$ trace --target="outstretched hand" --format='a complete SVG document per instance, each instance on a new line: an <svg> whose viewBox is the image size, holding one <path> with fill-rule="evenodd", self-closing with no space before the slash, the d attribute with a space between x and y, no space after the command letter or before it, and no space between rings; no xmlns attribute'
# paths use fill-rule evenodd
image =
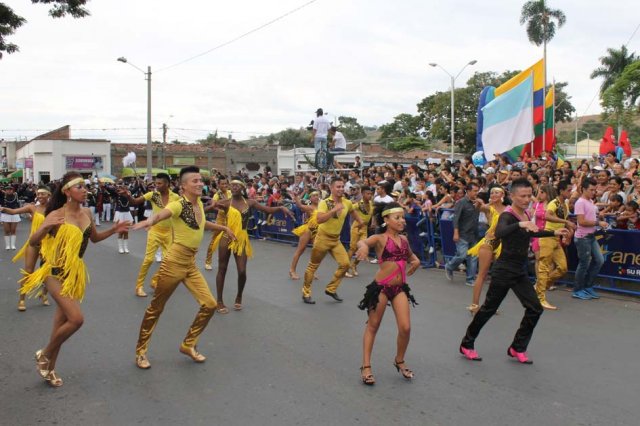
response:
<svg viewBox="0 0 640 426"><path fill-rule="evenodd" d="M148 220L141 221L134 225L130 227L131 230L135 230L144 229L149 230L153 225L150 220L151 219L146 219ZM123 231L121 232L125 232L127 231ZM126 222L129 223L131 222Z"/></svg>
<svg viewBox="0 0 640 426"><path fill-rule="evenodd" d="M283 213L289 216L290 218L295 220L295 216L293 212L285 207L283 205L281 208Z"/></svg>
<svg viewBox="0 0 640 426"><path fill-rule="evenodd" d="M116 222L114 226L113 227L114 232L117 233L123 233L128 232L131 226L131 222L129 221L123 221L121 222Z"/></svg>
<svg viewBox="0 0 640 426"><path fill-rule="evenodd" d="M365 245L361 245L356 252L356 258L361 261L363 261L367 260L369 252L369 247Z"/></svg>
<svg viewBox="0 0 640 426"><path fill-rule="evenodd" d="M529 232L538 232L539 228L538 227L534 222L530 221L522 221L524 222L520 222L520 227L524 229Z"/></svg>

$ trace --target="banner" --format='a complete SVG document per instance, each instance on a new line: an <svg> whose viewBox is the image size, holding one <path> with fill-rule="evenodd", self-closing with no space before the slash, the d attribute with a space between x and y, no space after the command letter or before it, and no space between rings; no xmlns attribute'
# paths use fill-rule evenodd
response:
<svg viewBox="0 0 640 426"><path fill-rule="evenodd" d="M103 162L101 157L85 156L67 156L65 159L66 165L66 169L71 170L103 170Z"/></svg>
<svg viewBox="0 0 640 426"><path fill-rule="evenodd" d="M600 270L599 275L611 277L624 280L640 281L640 237L640 232L633 230L620 230L612 229L603 234L596 237L601 249L605 262ZM575 271L578 261L575 246L573 243L568 249L567 254L568 265L570 271Z"/></svg>

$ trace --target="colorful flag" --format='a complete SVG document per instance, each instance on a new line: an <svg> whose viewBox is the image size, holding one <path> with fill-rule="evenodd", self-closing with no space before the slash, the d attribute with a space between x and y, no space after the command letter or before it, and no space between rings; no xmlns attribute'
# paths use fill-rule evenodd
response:
<svg viewBox="0 0 640 426"><path fill-rule="evenodd" d="M533 139L533 97L534 77L530 71L529 77L522 80L508 91L504 92L482 108L483 118L482 140L485 158L493 158L494 154L506 152L518 146L525 144Z"/></svg>

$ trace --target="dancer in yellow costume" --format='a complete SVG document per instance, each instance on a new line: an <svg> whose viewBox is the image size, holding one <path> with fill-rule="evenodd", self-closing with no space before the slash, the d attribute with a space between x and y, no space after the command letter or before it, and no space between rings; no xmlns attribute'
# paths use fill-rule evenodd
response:
<svg viewBox="0 0 640 426"><path fill-rule="evenodd" d="M154 260L156 252L160 248L164 258L172 240L171 220L164 220L156 223L148 232L147 237L146 252L136 281L135 294L139 297L147 297L143 287L149 269ZM155 190L148 192L138 198L133 198L128 190L123 190L124 195L126 195L132 205L139 205L148 201L151 203L153 214L157 214L163 210L169 203L180 199L179 195L170 190L170 178L168 174L160 173L155 177ZM152 279L151 287L155 289L155 275Z"/></svg>
<svg viewBox="0 0 640 426"><path fill-rule="evenodd" d="M45 209L51 195L49 188L45 187L39 187L36 193L38 204L29 204L17 209L11 209L0 206L0 212L14 215L17 214L29 213L32 218L32 222L30 232L30 237L37 231L44 221L45 217L44 215ZM22 247L12 259L14 263L24 257L25 261L24 274L29 274L33 272L40 253L40 247L31 246L28 239ZM18 311L26 311L25 297L24 293L19 295ZM41 296L42 304L46 306L50 304L48 300L46 289L43 289Z"/></svg>
<svg viewBox="0 0 640 426"><path fill-rule="evenodd" d="M228 188L228 179L223 176L218 180L218 190L214 195L212 199L214 203L213 203L205 208L205 212L207 212L214 209L217 201L231 199L231 192ZM213 254L217 246L216 241L221 232L212 232L212 238L207 250L205 261L205 270L212 270L212 264ZM222 210L219 210L216 217L216 223L223 226L226 226L226 212Z"/></svg>
<svg viewBox="0 0 640 426"><path fill-rule="evenodd" d="M479 301L481 294L483 285L492 262L499 257L501 250L501 244L500 240L496 239L494 234L498 221L500 215L506 207L504 203L505 192L503 187L495 186L490 189L489 205L483 205L480 210L487 216L489 224L490 225L484 237L473 247L468 250L467 255L478 256L478 272L473 287L472 303L467 308L471 314L475 314L479 309Z"/></svg>
<svg viewBox="0 0 640 426"><path fill-rule="evenodd" d="M315 301L311 298L311 285L318 267L328 252L336 260L338 267L334 274L333 278L326 287L325 294L331 297L339 303L343 300L338 296L337 291L342 279L350 266L349 258L345 249L340 240L340 235L347 215L351 214L352 219L362 225L364 225L359 215L355 213L352 203L344 197L344 180L337 178L331 181L331 196L319 202L317 217L317 222L319 223L318 232L315 239L309 263L305 271L304 282L302 289L302 298L304 303L315 305Z"/></svg>
<svg viewBox="0 0 640 426"><path fill-rule="evenodd" d="M304 252L307 246L316 236L318 224L317 221L317 211L320 195L318 191L314 191L309 194L310 205L306 205L301 203L298 196L294 194L294 200L296 204L304 213L308 218L305 223L292 230L293 234L299 237L298 245L294 254L290 268L289 275L292 280L297 280L300 278L296 272L298 262L300 257Z"/></svg>
<svg viewBox="0 0 640 426"><path fill-rule="evenodd" d="M230 240L227 235L222 234L218 236L214 244L214 251L219 245L219 266L216 278L216 286L218 301L218 312L224 314L229 312L223 301L223 293L226 273L232 252L237 266L238 280L238 286L234 306L235 310L242 310L242 298L247 276L246 270L248 258L253 254L247 230L252 208L271 214L280 211L294 219L293 214L285 206L269 207L265 206L252 199L247 199L242 195L246 184L239 178L234 178L230 183L231 199L225 200L220 200L215 203L215 208L226 213L227 225L236 236L236 241Z"/></svg>
<svg viewBox="0 0 640 426"><path fill-rule="evenodd" d="M41 267L23 278L21 293L37 296L44 284L57 305L50 339L46 347L36 352L35 358L39 373L51 386L58 387L63 385L62 379L54 372L59 351L63 343L75 333L83 324L83 315L80 305L85 293L85 286L88 281L88 276L85 265L82 259L89 240L95 243L103 240L114 234L127 231L130 222L117 223L110 229L101 232L97 232L90 209L81 207L87 198L87 190L83 179L78 172L69 172L63 177L61 186L56 189L45 211L45 219L40 227L29 239L30 246L38 247L49 234L49 240L41 249L45 262Z"/></svg>
<svg viewBox="0 0 640 426"><path fill-rule="evenodd" d="M345 277L350 278L358 275L357 266L360 261L357 257L354 256L357 250L357 246L358 242L367 239L369 226L374 211L372 198L373 196L373 191L370 187L366 186L361 188L362 199L355 205L355 211L360 217L363 223L363 226L354 221L351 226L350 242L350 246L348 254L350 261L351 259L350 270L345 275Z"/></svg>
<svg viewBox="0 0 640 426"><path fill-rule="evenodd" d="M206 357L197 351L196 346L200 336L214 314L217 304L204 277L196 265L195 257L204 234L204 229L225 231L232 242L235 238L228 228L206 221L203 205L200 199L204 185L199 168L194 166L182 168L179 177L183 195L181 199L168 203L164 209L147 220L137 224L131 229L152 229L156 223L170 218L173 232L173 242L162 262L157 275L157 283L153 298L145 312L141 325L136 350L136 365L142 369L148 369L151 365L146 355L150 339L165 305L180 283L183 283L199 304L200 308L179 350L197 363L205 362Z"/></svg>

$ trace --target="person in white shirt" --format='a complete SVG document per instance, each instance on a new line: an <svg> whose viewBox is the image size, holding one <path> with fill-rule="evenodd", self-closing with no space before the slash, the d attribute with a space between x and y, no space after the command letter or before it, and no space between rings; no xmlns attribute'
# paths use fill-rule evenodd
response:
<svg viewBox="0 0 640 426"><path fill-rule="evenodd" d="M333 147L332 145L331 151L336 152L346 152L346 140L343 134L333 125L330 129L330 133L332 136ZM334 166L338 169L342 169L343 167L338 161L337 157L334 157Z"/></svg>
<svg viewBox="0 0 640 426"><path fill-rule="evenodd" d="M331 125L329 121L325 116L322 108L318 108L316 112L317 118L314 120L312 134L314 144L314 148L316 153L322 148L327 149L327 140L329 132Z"/></svg>

